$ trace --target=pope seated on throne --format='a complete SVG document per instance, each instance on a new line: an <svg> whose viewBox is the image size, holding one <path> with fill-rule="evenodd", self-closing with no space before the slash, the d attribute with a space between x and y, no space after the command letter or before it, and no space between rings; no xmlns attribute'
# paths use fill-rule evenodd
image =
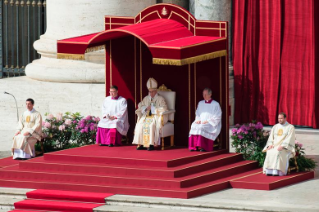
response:
<svg viewBox="0 0 319 212"><path fill-rule="evenodd" d="M135 132L133 142L133 144L137 144L137 150L142 150L146 149L150 151L154 150L154 146L160 145L160 133L163 126L167 120L162 120L160 114L168 110L168 108L165 100L162 96L157 93L157 87L158 85L156 79L150 78L147 82L147 87L149 91L149 95L145 97L138 105L138 109L135 111L138 116L138 120L135 128Z"/></svg>

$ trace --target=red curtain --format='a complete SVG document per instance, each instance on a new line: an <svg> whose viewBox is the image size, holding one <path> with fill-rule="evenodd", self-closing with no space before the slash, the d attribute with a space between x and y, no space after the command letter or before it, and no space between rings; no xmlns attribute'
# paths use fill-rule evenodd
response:
<svg viewBox="0 0 319 212"><path fill-rule="evenodd" d="M235 122L238 123L248 122L252 120L258 120L265 124L272 125L277 122L277 113L282 112L287 113L289 122L295 125L309 126L315 128L319 128L319 87L318 64L315 64L316 58L318 59L318 45L319 39L315 39L315 35L319 35L318 30L318 18L314 12L318 8L318 1L314 0L266 0L233 0L233 52L235 87Z"/></svg>

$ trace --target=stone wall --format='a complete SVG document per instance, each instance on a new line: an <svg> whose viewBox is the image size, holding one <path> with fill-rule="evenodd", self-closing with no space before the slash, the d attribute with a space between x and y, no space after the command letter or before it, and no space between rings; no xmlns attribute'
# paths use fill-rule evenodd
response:
<svg viewBox="0 0 319 212"><path fill-rule="evenodd" d="M51 113L55 114L59 112L65 113L66 112L81 112L82 115L91 115L100 116L101 110L101 106L105 96L105 84L93 84L61 83L43 82L30 79L27 77L18 77L12 78L0 79L0 152L10 150L13 135L14 135L17 124L16 107L15 102L12 96L3 94L4 91L12 94L17 98L19 112L20 116L25 110L25 100L32 97L35 101L35 109L41 113L44 118L44 113Z"/></svg>

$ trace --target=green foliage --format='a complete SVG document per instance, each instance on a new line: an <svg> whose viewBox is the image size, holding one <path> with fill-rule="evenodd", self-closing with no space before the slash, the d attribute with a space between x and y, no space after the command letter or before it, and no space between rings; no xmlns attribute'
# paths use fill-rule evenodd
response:
<svg viewBox="0 0 319 212"><path fill-rule="evenodd" d="M262 151L267 142L268 138L268 132L263 130L263 126L260 122L256 123L256 121L252 121L251 123L240 125L237 124L236 126L237 127L232 129L232 134L231 138L233 139L232 145L237 153L242 153L245 160L253 160L258 161L259 166L263 165L265 159L265 155Z"/></svg>
<svg viewBox="0 0 319 212"><path fill-rule="evenodd" d="M315 169L317 165L317 162L310 158L307 158L304 151L303 144L297 141L295 141L295 149L296 161L300 172L301 171L310 171ZM290 166L295 166L295 162L294 158L291 158L289 162Z"/></svg>
<svg viewBox="0 0 319 212"><path fill-rule="evenodd" d="M236 153L242 153L245 160L256 160L261 168L263 166L266 154L262 151L266 144L269 136L269 131L263 130L263 126L260 122L256 123L256 121L252 121L252 123L245 124L241 125L237 124L236 127L232 129L232 134L231 138L233 139L232 145L235 149ZM301 171L310 171L315 169L317 165L313 159L305 157L305 153L301 143L295 140L296 161L300 172ZM293 157L289 160L290 166L295 167L295 161Z"/></svg>
<svg viewBox="0 0 319 212"><path fill-rule="evenodd" d="M45 151L48 152L77 147L81 146L95 143L96 132L97 130L97 125L100 119L98 117L90 116L83 118L80 113L74 113L66 112L65 114L59 113L55 116L51 114L45 114L46 118L43 123L43 131L44 143L43 143ZM41 149L37 144L36 149L37 150Z"/></svg>

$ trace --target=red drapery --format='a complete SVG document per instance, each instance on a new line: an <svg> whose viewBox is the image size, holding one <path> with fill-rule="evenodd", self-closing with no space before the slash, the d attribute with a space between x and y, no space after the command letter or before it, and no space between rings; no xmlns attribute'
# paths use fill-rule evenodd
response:
<svg viewBox="0 0 319 212"><path fill-rule="evenodd" d="M277 116L278 112L286 112L288 116L288 121L295 125L312 126L310 127L319 128L319 87L318 61L315 65L318 58L318 45L319 39L315 39L315 35L319 35L318 30L318 16L313 12L319 9L319 3L315 0L266 0L233 0L233 53L235 84L235 122L238 123L248 122L252 120L257 120L269 125L274 125L277 121Z"/></svg>

